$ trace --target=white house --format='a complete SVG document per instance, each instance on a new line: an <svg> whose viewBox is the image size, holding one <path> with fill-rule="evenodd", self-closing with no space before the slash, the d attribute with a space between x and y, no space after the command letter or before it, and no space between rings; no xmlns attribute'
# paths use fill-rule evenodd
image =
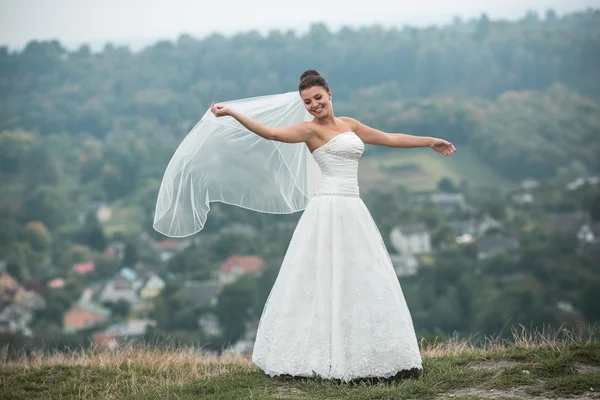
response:
<svg viewBox="0 0 600 400"><path fill-rule="evenodd" d="M590 223L586 223L581 226L577 234L579 241L590 244L595 244L600 243L600 222L592 222Z"/></svg>
<svg viewBox="0 0 600 400"><path fill-rule="evenodd" d="M419 263L415 256L406 254L390 254L390 258L395 271L398 277L407 276L411 276L415 275L418 271Z"/></svg>
<svg viewBox="0 0 600 400"><path fill-rule="evenodd" d="M390 235L390 240L393 247L396 252L402 255L413 255L431 252L431 238L426 226L422 223L410 224L397 226L393 229Z"/></svg>
<svg viewBox="0 0 600 400"><path fill-rule="evenodd" d="M600 176L590 176L586 177L580 177L570 182L566 185L566 189L570 191L573 191L586 184L591 185L596 185L600 183Z"/></svg>
<svg viewBox="0 0 600 400"><path fill-rule="evenodd" d="M437 193L418 195L412 198L413 204L420 206L428 204L433 204L439 208L443 212L448 214L458 210L465 209L467 206L466 200L464 194L460 193L455 193L435 192Z"/></svg>
<svg viewBox="0 0 600 400"><path fill-rule="evenodd" d="M141 290L140 293L141 298L146 299L150 299L155 297L159 295L165 287L165 283L159 276L155 274L151 274L150 276Z"/></svg>
<svg viewBox="0 0 600 400"><path fill-rule="evenodd" d="M103 303L116 303L120 300L123 300L132 305L139 303L139 299L135 289L131 280L120 274L118 274L115 278L108 282L104 287L100 295L100 301Z"/></svg>
<svg viewBox="0 0 600 400"><path fill-rule="evenodd" d="M13 303L5 307L0 313L0 333L17 333L19 332L26 336L31 336L32 332L29 326L33 319L33 313L31 310L24 308L19 304Z"/></svg>

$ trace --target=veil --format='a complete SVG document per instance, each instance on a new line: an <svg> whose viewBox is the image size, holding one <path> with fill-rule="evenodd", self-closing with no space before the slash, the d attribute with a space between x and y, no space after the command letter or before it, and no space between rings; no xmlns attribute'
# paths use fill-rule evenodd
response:
<svg viewBox="0 0 600 400"><path fill-rule="evenodd" d="M249 131L232 117L215 117L209 109L179 145L167 167L160 186L155 210L153 228L159 232L169 237L184 237L199 232L204 226L211 202L221 202L264 213L285 214L303 210L312 196L320 180L320 169L307 147L304 143L286 143L267 140ZM270 127L288 126L313 119L306 109L297 91L281 94L256 97L221 103Z"/></svg>

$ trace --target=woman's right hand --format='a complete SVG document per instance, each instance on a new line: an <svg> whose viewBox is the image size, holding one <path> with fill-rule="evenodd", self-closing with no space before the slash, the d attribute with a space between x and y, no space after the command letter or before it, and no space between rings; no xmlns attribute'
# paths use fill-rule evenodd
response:
<svg viewBox="0 0 600 400"><path fill-rule="evenodd" d="M221 105L216 105L212 102L210 109L213 114L217 117L220 117L229 115L229 108L226 107Z"/></svg>

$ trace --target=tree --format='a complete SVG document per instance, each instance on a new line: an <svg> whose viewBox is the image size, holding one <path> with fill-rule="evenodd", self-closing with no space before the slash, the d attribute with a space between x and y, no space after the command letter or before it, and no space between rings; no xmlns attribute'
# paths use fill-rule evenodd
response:
<svg viewBox="0 0 600 400"><path fill-rule="evenodd" d="M101 253L105 250L106 246L106 241L102 227L97 217L95 212L90 212L86 217L82 231L78 235L78 242L86 245L92 249L96 251Z"/></svg>
<svg viewBox="0 0 600 400"><path fill-rule="evenodd" d="M107 279L113 276L119 272L119 263L114 260L104 256L100 256L94 260L95 264L95 272L100 279Z"/></svg>
<svg viewBox="0 0 600 400"><path fill-rule="evenodd" d="M106 247L106 240L101 226L99 224L93 227L92 227L88 234L88 243L89 247L99 252L103 252Z"/></svg>
<svg viewBox="0 0 600 400"><path fill-rule="evenodd" d="M27 224L25 229L25 233L27 237L28 242L33 250L37 252L43 253L47 251L50 247L52 242L52 237L45 225L41 222L33 221Z"/></svg>
<svg viewBox="0 0 600 400"><path fill-rule="evenodd" d="M65 221L66 211L68 208L68 203L63 194L58 188L45 185L41 185L34 189L30 195L25 200L25 217L27 221L39 221L51 229L58 226Z"/></svg>
<svg viewBox="0 0 600 400"><path fill-rule="evenodd" d="M600 191L598 191L592 198L591 202L590 203L589 210L590 214L594 221L600 221Z"/></svg>
<svg viewBox="0 0 600 400"><path fill-rule="evenodd" d="M137 248L136 244L131 241L128 241L125 246L124 253L124 255L121 263L123 267L124 266L133 267L137 264L138 260L138 255Z"/></svg>
<svg viewBox="0 0 600 400"><path fill-rule="evenodd" d="M27 161L35 146L36 137L31 133L20 130L13 131L0 132L0 172L13 173L20 171L27 166Z"/></svg>
<svg viewBox="0 0 600 400"><path fill-rule="evenodd" d="M218 297L218 302L216 308L217 317L224 331L224 336L228 339L230 343L234 343L244 335L246 328L246 324L252 320L257 303L256 298L256 277L247 275L242 277L234 283L224 287Z"/></svg>
<svg viewBox="0 0 600 400"><path fill-rule="evenodd" d="M437 187L440 191L451 193L455 192L457 191L454 183L450 178L446 177L444 177L438 182Z"/></svg>
<svg viewBox="0 0 600 400"><path fill-rule="evenodd" d="M131 310L131 305L126 301L120 298L117 302L113 302L105 303L104 306L110 309L112 313L112 315L118 318L124 318L128 316Z"/></svg>

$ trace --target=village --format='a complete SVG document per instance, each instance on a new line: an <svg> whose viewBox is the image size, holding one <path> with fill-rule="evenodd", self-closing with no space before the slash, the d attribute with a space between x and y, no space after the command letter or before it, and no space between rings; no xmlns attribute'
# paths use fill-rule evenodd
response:
<svg viewBox="0 0 600 400"><path fill-rule="evenodd" d="M76 300L64 307L64 311L57 322L46 327L43 333L70 334L86 333L91 344L113 348L129 341L147 337L147 333L158 325L153 317L158 300L170 281L178 284L186 301L182 302L203 312L189 314L198 319L190 324L201 332L205 341L223 335L223 328L216 313L219 297L223 290L245 276L260 276L268 266L261 254L231 254L204 279L190 279L189 275L172 273L167 267L174 257L202 241L202 234L186 239L170 239L156 240L145 232L136 237L137 245L152 249L157 256L155 264L137 260L134 265L123 265L127 244L122 241L109 241L102 256L120 266L111 276L101 276L98 263L90 260L74 264L66 274L53 276L53 266L47 265L48 279L20 282L8 272L6 261L0 264L0 335L36 336L32 328L49 305L54 311L56 307L46 303L71 285L82 289ZM431 205L448 220L442 238L423 221L395 224L387 237L390 257L398 278L402 280L417 275L422 267L433 263L433 254L448 246L471 247L475 253L475 258L481 265L499 255L518 256L520 244L509 221L492 217L489 213L475 212L462 193L437 193L413 196L411 206L416 210ZM588 213L582 210L572 212L548 213L543 220L546 225L574 236L582 248L600 248L600 222L594 222ZM511 193L509 201L516 210L534 203L539 182L527 180ZM245 322L243 335L234 343L226 343L228 351L250 354L257 325L256 317ZM237 224L220 231L246 236L260 235L251 225ZM583 185L598 185L598 178L582 178L565 185L565 193L576 191ZM110 219L109 208L104 204L87 205L86 212L92 210L100 221ZM563 301L559 307L567 311L574 309L572 304ZM471 217L459 219L459 215ZM169 313L180 310L165 310Z"/></svg>

